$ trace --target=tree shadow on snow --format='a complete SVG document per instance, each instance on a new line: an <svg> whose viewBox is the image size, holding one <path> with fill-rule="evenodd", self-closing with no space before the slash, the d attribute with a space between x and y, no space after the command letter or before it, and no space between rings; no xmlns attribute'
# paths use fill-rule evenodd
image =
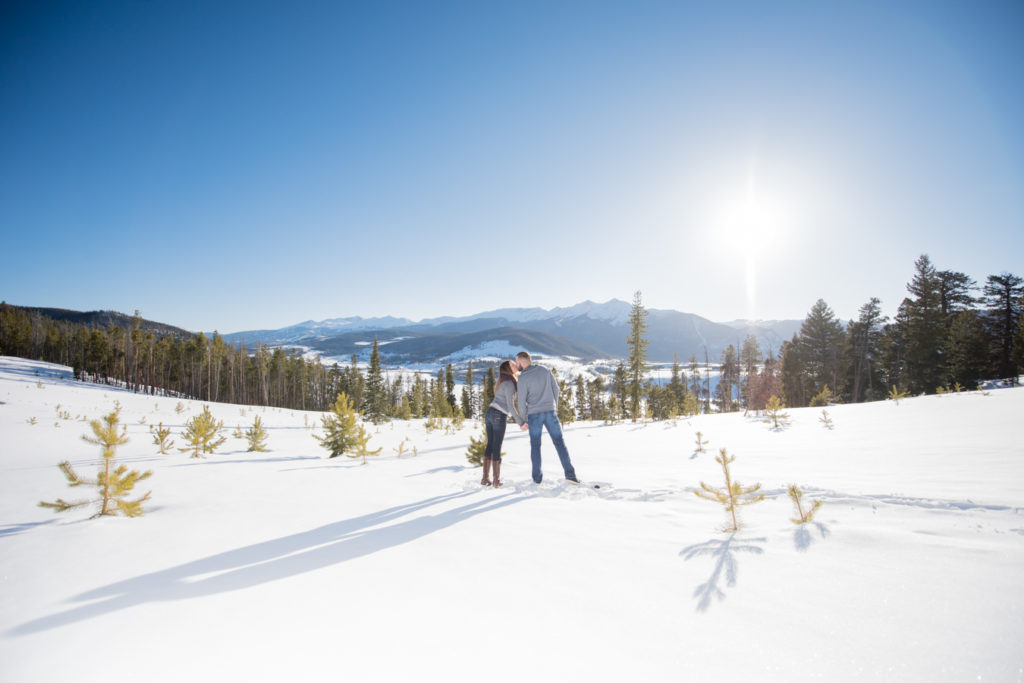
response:
<svg viewBox="0 0 1024 683"><path fill-rule="evenodd" d="M304 532L242 547L163 570L118 582L74 596L71 601L89 603L21 624L7 632L12 636L22 636L78 622L144 604L197 598L240 590L299 575L366 556L413 541L478 515L525 500L512 494L478 500L433 514L409 515L469 496L473 492L459 492L438 496L337 522Z"/></svg>
<svg viewBox="0 0 1024 683"><path fill-rule="evenodd" d="M819 522L810 522L799 525L794 532L794 545L797 551L802 552L806 552L815 540L809 528L814 527L819 533L822 539L827 538L831 532L827 526Z"/></svg>
<svg viewBox="0 0 1024 683"><path fill-rule="evenodd" d="M738 541L734 532L726 540L714 539L684 548L679 554L688 560L701 556L710 555L717 559L713 571L707 582L698 585L693 594L698 600L697 611L704 612L709 608L713 598L723 601L726 595L719 585L724 578L728 587L736 586L737 570L736 554L744 552L762 555L764 551L760 544L767 542L765 537Z"/></svg>

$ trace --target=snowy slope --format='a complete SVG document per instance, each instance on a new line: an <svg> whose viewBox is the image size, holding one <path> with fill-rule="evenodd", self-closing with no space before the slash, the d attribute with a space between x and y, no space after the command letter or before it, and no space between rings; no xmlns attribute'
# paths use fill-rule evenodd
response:
<svg viewBox="0 0 1024 683"><path fill-rule="evenodd" d="M348 458L329 459L310 434L317 414L213 404L211 410L231 428L261 416L270 429L269 454L248 453L236 438L206 460L156 454L147 426L160 420L178 433L202 403L152 397L72 382L66 368L0 357L0 681L106 681L115 675L150 681L477 681L707 681L1024 681L1024 445L1024 390L1014 389L830 408L835 429L824 429L817 409L792 410L793 424L781 432L735 413L670 424L568 425L566 439L579 475L603 484L600 490L563 483L550 442L544 442L544 483L529 483L528 439L516 429L508 431L503 489L479 488L480 470L467 467L463 453L475 425L457 434L427 433L421 421L384 425L370 443L385 450L365 467ZM100 418L117 400L132 441L121 449L120 461L154 473L143 485L154 492L144 517L89 520L86 510L57 515L36 506L38 501L74 497L55 464L66 458L85 474L99 451L79 438L89 427L75 417ZM694 431L737 456L732 472L742 483L762 482L768 500L744 509L745 528L735 535L722 533L723 511L691 493L701 480L720 487L721 473L710 453L694 454ZM796 528L785 486L794 481L825 502L814 525ZM393 449L405 438L420 454L397 457Z"/></svg>

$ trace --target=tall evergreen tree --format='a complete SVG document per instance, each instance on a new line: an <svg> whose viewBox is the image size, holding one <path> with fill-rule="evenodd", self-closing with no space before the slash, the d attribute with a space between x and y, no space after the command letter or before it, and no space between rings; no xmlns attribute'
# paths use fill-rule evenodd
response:
<svg viewBox="0 0 1024 683"><path fill-rule="evenodd" d="M674 353L670 379L667 387L671 397L671 408L677 413L681 411L683 401L686 394L686 379L679 364L678 355Z"/></svg>
<svg viewBox="0 0 1024 683"><path fill-rule="evenodd" d="M483 396L481 402L481 412L485 412L494 399L496 388L496 378L494 366L490 366L485 377L483 391Z"/></svg>
<svg viewBox="0 0 1024 683"><path fill-rule="evenodd" d="M885 388L882 384L878 365L881 352L880 346L883 326L888 319L881 312L879 299L872 297L869 301L860 307L858 321L851 321L848 327L851 355L851 369L852 375L850 399L854 403L866 400L877 400L885 397Z"/></svg>
<svg viewBox="0 0 1024 683"><path fill-rule="evenodd" d="M456 397L454 391L455 384L453 367L451 363L447 363L445 370L444 381L445 396L450 410L449 414L452 414L456 408Z"/></svg>
<svg viewBox="0 0 1024 683"><path fill-rule="evenodd" d="M923 253L915 263L915 274L907 288L912 297L908 309L906 358L908 381L908 387L912 393L935 392L938 387L944 384L945 376L941 351L946 335L946 323L942 310L942 297L940 289L940 280L928 256Z"/></svg>
<svg viewBox="0 0 1024 683"><path fill-rule="evenodd" d="M742 375L740 382L741 390L741 394L745 407L749 407L750 383L750 378L756 375L758 368L763 361L763 354L757 337L750 333L744 341L739 353L739 359Z"/></svg>
<svg viewBox="0 0 1024 683"><path fill-rule="evenodd" d="M376 425L385 421L386 407L386 389L382 372L378 341L375 335L371 352L368 370L366 376L364 395L363 399L364 415L367 420Z"/></svg>
<svg viewBox="0 0 1024 683"><path fill-rule="evenodd" d="M1014 340L1022 310L1021 300L1024 295L1024 280L1013 274L1004 272L999 275L989 275L983 290L983 301L986 309L983 321L989 336L992 352L991 373L998 378L1010 378L1017 383L1018 367L1014 358Z"/></svg>
<svg viewBox="0 0 1024 683"><path fill-rule="evenodd" d="M588 409L587 402L586 383L582 374L576 376L575 383L575 390L576 412L577 419L582 421L588 419Z"/></svg>
<svg viewBox="0 0 1024 683"><path fill-rule="evenodd" d="M831 308L820 298L814 305L802 324L798 341L800 357L809 382L807 389L808 396L812 396L820 392L826 384L838 392L844 336L843 326L836 320Z"/></svg>
<svg viewBox="0 0 1024 683"><path fill-rule="evenodd" d="M627 338L627 345L629 350L628 365L628 392L630 411L632 421L636 422L641 410L640 406L643 389L643 380L648 368L647 364L649 340L645 337L648 326L646 321L647 313L641 302L641 292L637 291L634 295L632 307L629 318L629 326L630 332Z"/></svg>
<svg viewBox="0 0 1024 683"><path fill-rule="evenodd" d="M468 363L465 379L465 383L462 392L462 410L465 418L470 419L474 418L475 412L474 376L472 363L471 359Z"/></svg>

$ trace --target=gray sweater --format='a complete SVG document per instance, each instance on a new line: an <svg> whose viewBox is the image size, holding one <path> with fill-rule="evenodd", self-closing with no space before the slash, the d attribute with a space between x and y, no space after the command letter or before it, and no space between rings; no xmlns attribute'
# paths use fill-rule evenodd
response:
<svg viewBox="0 0 1024 683"><path fill-rule="evenodd" d="M528 416L537 413L556 410L559 390L557 383L549 369L534 365L530 365L520 373L518 384L518 396L517 403L520 414Z"/></svg>
<svg viewBox="0 0 1024 683"><path fill-rule="evenodd" d="M494 399L489 407L492 407L513 418L521 426L525 421L516 405L516 382L509 380L501 381L496 389Z"/></svg>

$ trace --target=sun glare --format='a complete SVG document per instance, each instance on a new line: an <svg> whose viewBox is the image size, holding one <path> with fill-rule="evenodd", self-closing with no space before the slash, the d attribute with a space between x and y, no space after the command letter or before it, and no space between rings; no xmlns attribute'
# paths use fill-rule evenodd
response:
<svg viewBox="0 0 1024 683"><path fill-rule="evenodd" d="M758 267L771 262L778 254L792 231L794 217L793 210L784 193L759 181L754 165L750 166L744 186L718 196L709 229L710 243L720 261L733 266L730 270L741 270L744 280L748 317L756 317L758 286Z"/></svg>

